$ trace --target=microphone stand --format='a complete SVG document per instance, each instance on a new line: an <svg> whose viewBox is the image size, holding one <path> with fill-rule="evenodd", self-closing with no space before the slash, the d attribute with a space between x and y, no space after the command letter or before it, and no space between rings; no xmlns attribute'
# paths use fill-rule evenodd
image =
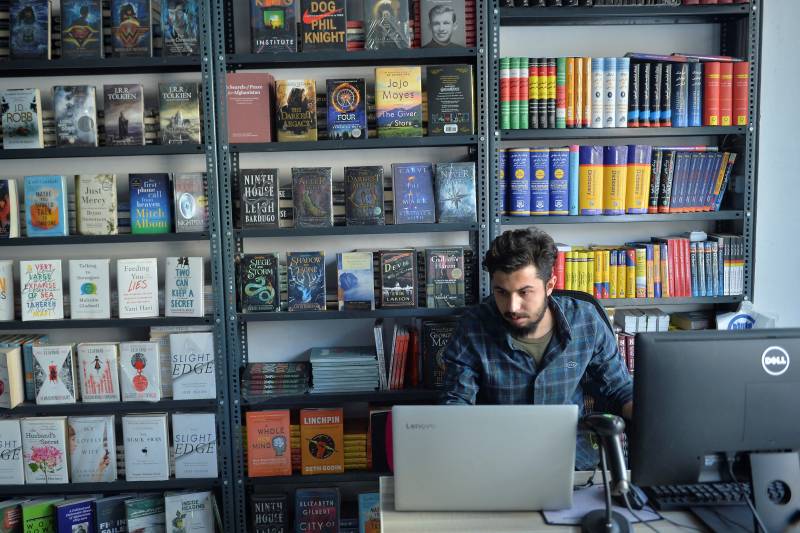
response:
<svg viewBox="0 0 800 533"><path fill-rule="evenodd" d="M605 509L599 509L591 511L584 516L581 523L581 533L629 533L634 530L629 520L624 515L612 510L611 491L606 471L607 465L606 451L601 438L600 440L600 448L601 470L603 482L605 502Z"/></svg>

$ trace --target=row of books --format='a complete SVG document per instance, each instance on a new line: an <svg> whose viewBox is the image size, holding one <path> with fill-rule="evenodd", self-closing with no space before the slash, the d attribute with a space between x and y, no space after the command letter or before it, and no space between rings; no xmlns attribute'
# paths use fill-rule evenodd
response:
<svg viewBox="0 0 800 533"><path fill-rule="evenodd" d="M156 135L150 133L144 111L144 93L142 84L115 84L103 86L104 109L99 114L96 102L96 89L95 85L53 86L52 120L45 121L39 88L4 89L0 92L3 149L29 149L44 148L52 137L57 147L97 147L100 143L100 132L104 132L105 146L144 146L148 140L155 141ZM201 124L199 104L199 83L186 81L172 81L158 84L159 114L159 129L157 137L162 145L197 144L201 142ZM101 114L103 122L102 131L97 118Z"/></svg>
<svg viewBox="0 0 800 533"><path fill-rule="evenodd" d="M743 294L744 245L742 236L722 234L713 234L699 240L688 237L678 237L652 238L650 242L632 242L622 246L594 246L584 249L560 244L555 267L556 288L583 291L599 299L731 296Z"/></svg>
<svg viewBox="0 0 800 533"><path fill-rule="evenodd" d="M22 321L37 320L64 320L64 290L61 259L19 260L19 306ZM159 297L158 258L138 258L134 259L117 259L117 318L147 318L160 316L161 303ZM69 259L69 307L72 319L111 319L110 259ZM190 317L202 317L205 313L206 289L204 283L204 257L167 257L165 261L165 292L163 298L165 316ZM16 316L14 288L14 260L0 260L0 321L14 320Z"/></svg>
<svg viewBox="0 0 800 533"><path fill-rule="evenodd" d="M293 502L287 493L256 493L249 496L249 522L255 533L302 531L336 531L340 533L380 533L381 529L379 493L357 493L358 518L346 518L342 515L344 507L339 489L334 488L299 488L294 491Z"/></svg>
<svg viewBox="0 0 800 533"><path fill-rule="evenodd" d="M569 57L547 58L506 57L500 59L500 124L502 129L667 127L734 126L747 125L749 113L749 62L726 56L666 55L629 53L624 57Z"/></svg>
<svg viewBox="0 0 800 533"><path fill-rule="evenodd" d="M176 479L193 478L216 478L218 474L217 460L216 422L214 413L172 413L172 447L169 438L168 415L164 413L119 416L122 432L122 445L117 445L117 419L116 415L34 417L17 419L5 418L0 421L0 435L4 453L0 458L0 481L3 485L87 483L107 483L118 480L117 461L124 463L124 477L126 481L159 481L169 479L172 469ZM117 456L118 447L124 457Z"/></svg>
<svg viewBox="0 0 800 533"><path fill-rule="evenodd" d="M653 147L646 145L622 145L618 146L572 145L567 147L543 148L512 148L499 150L497 183L501 214L513 216L560 215L607 215L704 212L719 211L737 158L737 153L721 152L715 146Z"/></svg>

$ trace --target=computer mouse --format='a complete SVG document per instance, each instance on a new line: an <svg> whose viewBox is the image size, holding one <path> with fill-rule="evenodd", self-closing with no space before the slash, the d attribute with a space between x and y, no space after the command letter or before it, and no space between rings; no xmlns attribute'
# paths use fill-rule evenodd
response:
<svg viewBox="0 0 800 533"><path fill-rule="evenodd" d="M630 489L627 494L627 499L630 506L634 511L643 509L647 502L647 495L638 487L636 485L630 484ZM624 496L612 496L614 504L627 509L624 498Z"/></svg>

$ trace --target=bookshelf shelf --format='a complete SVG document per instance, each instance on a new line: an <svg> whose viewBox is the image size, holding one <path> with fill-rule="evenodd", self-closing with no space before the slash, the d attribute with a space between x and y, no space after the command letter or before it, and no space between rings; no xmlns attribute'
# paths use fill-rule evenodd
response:
<svg viewBox="0 0 800 533"><path fill-rule="evenodd" d="M395 404L430 402L437 402L439 393L435 390L409 389L407 390L374 391L343 393L290 395L259 399L251 398L243 400L243 405L250 409L272 408L280 406L292 406L290 407L336 405L348 402L361 402Z"/></svg>
<svg viewBox="0 0 800 533"><path fill-rule="evenodd" d="M561 8L500 8L500 23L504 26L585 25L639 25L725 22L748 16L750 4L737 4L736 5L692 6L608 6Z"/></svg>
<svg viewBox="0 0 800 533"><path fill-rule="evenodd" d="M201 65L199 56L181 56L179 57L148 57L135 58L112 57L100 59L79 59L27 60L0 61L0 77L66 76L72 75L132 73L164 73L200 71Z"/></svg>
<svg viewBox="0 0 800 533"><path fill-rule="evenodd" d="M379 149L402 148L462 146L470 146L478 143L476 136L441 136L406 138L372 138L361 140L325 140L313 141L236 144L230 146L230 151L243 153L250 152L266 152L317 151L355 149Z"/></svg>
<svg viewBox="0 0 800 533"><path fill-rule="evenodd" d="M160 492L172 490L197 489L207 489L219 486L221 481L217 478L203 478L199 479L171 479L162 481L132 482L121 480L105 483L84 483L50 484L0 485L0 496L36 495L69 494L84 494L101 492L105 493L120 492Z"/></svg>
<svg viewBox="0 0 800 533"><path fill-rule="evenodd" d="M610 223L664 222L689 221L711 221L742 220L745 212L738 210L724 210L726 211L665 214L622 215L616 216L559 216L517 217L503 217L499 220L503 226L510 226L552 224Z"/></svg>
<svg viewBox="0 0 800 533"><path fill-rule="evenodd" d="M168 317L138 318L134 319L121 319L117 318L92 320L86 319L73 320L69 319L57 320L23 321L19 320L0 322L0 331L44 330L61 329L106 328L129 328L159 326L176 326L213 325L213 317L207 316L200 318Z"/></svg>
<svg viewBox="0 0 800 533"><path fill-rule="evenodd" d="M238 317L240 322L289 321L360 319L391 318L411 317L422 318L456 316L464 313L464 308L448 309L431 309L430 308L416 308L392 309L377 309L373 311L337 311L333 310L314 312L239 313Z"/></svg>
<svg viewBox="0 0 800 533"><path fill-rule="evenodd" d="M6 409L0 410L4 415L19 416L48 416L71 415L78 412L82 415L120 414L129 413L164 411L171 412L175 411L214 410L216 406L216 400L174 400L168 399L157 402L123 402L89 403L79 402L71 404L45 405L39 405L28 403L22 404L12 409Z"/></svg>
<svg viewBox="0 0 800 533"><path fill-rule="evenodd" d="M179 145L115 146L83 147L49 147L38 149L22 149L0 150L0 159L30 159L53 158L115 157L136 156L152 156L198 154L204 154L204 145L181 144Z"/></svg>
<svg viewBox="0 0 800 533"><path fill-rule="evenodd" d="M251 486L297 485L309 485L324 486L328 484L348 483L377 482L379 477L389 475L385 472L351 471L340 474L314 475L273 476L269 477L251 478L247 478L247 484Z"/></svg>
<svg viewBox="0 0 800 533"><path fill-rule="evenodd" d="M316 68L334 66L377 65L379 66L387 65L461 63L473 63L477 55L476 48L446 48L436 49L414 48L416 49L341 51L317 51L305 53L240 54L227 55L227 67L232 70L260 68Z"/></svg>
<svg viewBox="0 0 800 533"><path fill-rule="evenodd" d="M209 237L208 233L186 233L144 234L94 235L71 235L63 237L24 237L0 240L0 247L27 246L54 245L91 244L157 242L192 241L206 241Z"/></svg>
<svg viewBox="0 0 800 533"><path fill-rule="evenodd" d="M602 299L598 300L604 307L623 308L623 307L632 308L672 305L697 305L701 304L706 305L729 304L737 303L743 301L744 297L741 295L736 296L700 297L664 298L636 298L614 299Z"/></svg>
<svg viewBox="0 0 800 533"><path fill-rule="evenodd" d="M636 138L665 137L713 136L736 135L746 135L748 128L741 126L731 127L700 127L678 128L662 127L656 128L611 128L595 129L591 128L571 129L541 129L519 130L501 130L499 140L504 141L564 139L613 139Z"/></svg>
<svg viewBox="0 0 800 533"><path fill-rule="evenodd" d="M236 234L243 238L278 237L319 236L338 235L361 235L384 234L421 233L471 231L477 231L477 224L444 224L412 224L390 225L337 226L325 228L259 228L235 230Z"/></svg>

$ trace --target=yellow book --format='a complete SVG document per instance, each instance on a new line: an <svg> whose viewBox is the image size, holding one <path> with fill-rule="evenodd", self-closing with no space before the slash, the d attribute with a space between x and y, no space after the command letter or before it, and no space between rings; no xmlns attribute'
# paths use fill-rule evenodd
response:
<svg viewBox="0 0 800 533"><path fill-rule="evenodd" d="M566 57L566 77L565 81L566 91L566 124L568 128L574 127L575 119L575 89L574 85L575 71L575 61L573 57Z"/></svg>
<svg viewBox="0 0 800 533"><path fill-rule="evenodd" d="M539 68L528 69L528 98L530 105L538 105L539 93ZM530 64L535 64L535 59L532 58L524 60Z"/></svg>
<svg viewBox="0 0 800 533"><path fill-rule="evenodd" d="M647 297L647 270L646 249L642 247L640 248L635 248L635 298L643 298Z"/></svg>
<svg viewBox="0 0 800 533"><path fill-rule="evenodd" d="M610 146L604 147L603 170L603 190L602 211L604 215L621 215L625 213L625 191L627 176L627 146L624 145L620 146Z"/></svg>
<svg viewBox="0 0 800 533"><path fill-rule="evenodd" d="M646 293L648 298L655 298L654 283L655 280L654 273L653 248L652 245L647 245L649 246L645 249L646 257Z"/></svg>
<svg viewBox="0 0 800 533"><path fill-rule="evenodd" d="M648 212L650 190L651 172L651 147L644 145L633 145L629 147L629 154L627 170L627 181L625 201L626 213L631 214L644 214Z"/></svg>
<svg viewBox="0 0 800 533"><path fill-rule="evenodd" d="M548 58L540 58L537 60L539 65L538 90L538 94L540 101L546 101L548 93L547 59ZM548 125L539 123L539 128L546 128ZM540 111L540 117L542 116Z"/></svg>
<svg viewBox="0 0 800 533"><path fill-rule="evenodd" d="M617 298L624 298L628 297L627 292L627 273L625 261L625 254L624 250L616 250L617 256Z"/></svg>
<svg viewBox="0 0 800 533"><path fill-rule="evenodd" d="M600 146L581 146L579 150L579 215L598 215L602 214L603 200L603 148Z"/></svg>
<svg viewBox="0 0 800 533"><path fill-rule="evenodd" d="M593 279L590 288L590 292L594 297L598 299L602 298L602 284L603 280L602 257L602 250L596 250L589 253L592 258L589 263L593 265Z"/></svg>
<svg viewBox="0 0 800 533"><path fill-rule="evenodd" d="M585 291L585 289L588 277L587 271L588 261L588 254L585 252L577 252L577 265L578 267L577 284L574 290Z"/></svg>
<svg viewBox="0 0 800 533"><path fill-rule="evenodd" d="M631 248L625 249L626 261L626 298L636 298L636 254L635 249Z"/></svg>
<svg viewBox="0 0 800 533"><path fill-rule="evenodd" d="M661 266L660 255L660 245L656 242L653 246L653 275L654 297L663 297L663 291L660 273Z"/></svg>
<svg viewBox="0 0 800 533"><path fill-rule="evenodd" d="M618 283L618 278L617 255L616 250L609 250L609 298L617 299Z"/></svg>
<svg viewBox="0 0 800 533"><path fill-rule="evenodd" d="M575 271L574 258L575 252L571 251L567 251L565 254L565 281L564 285L566 290L574 290L574 281Z"/></svg>
<svg viewBox="0 0 800 533"><path fill-rule="evenodd" d="M378 137L382 138L391 137L422 137L423 133L422 122L422 71L420 66L398 66L394 67L375 67L375 92L376 118Z"/></svg>
<svg viewBox="0 0 800 533"><path fill-rule="evenodd" d="M603 278L602 293L601 291L602 298L606 299L610 297L610 250L602 250L602 272Z"/></svg>
<svg viewBox="0 0 800 533"><path fill-rule="evenodd" d="M584 127L589 127L591 122L592 110L592 85L591 80L592 80L591 57L582 57L581 60L583 68L583 85Z"/></svg>

